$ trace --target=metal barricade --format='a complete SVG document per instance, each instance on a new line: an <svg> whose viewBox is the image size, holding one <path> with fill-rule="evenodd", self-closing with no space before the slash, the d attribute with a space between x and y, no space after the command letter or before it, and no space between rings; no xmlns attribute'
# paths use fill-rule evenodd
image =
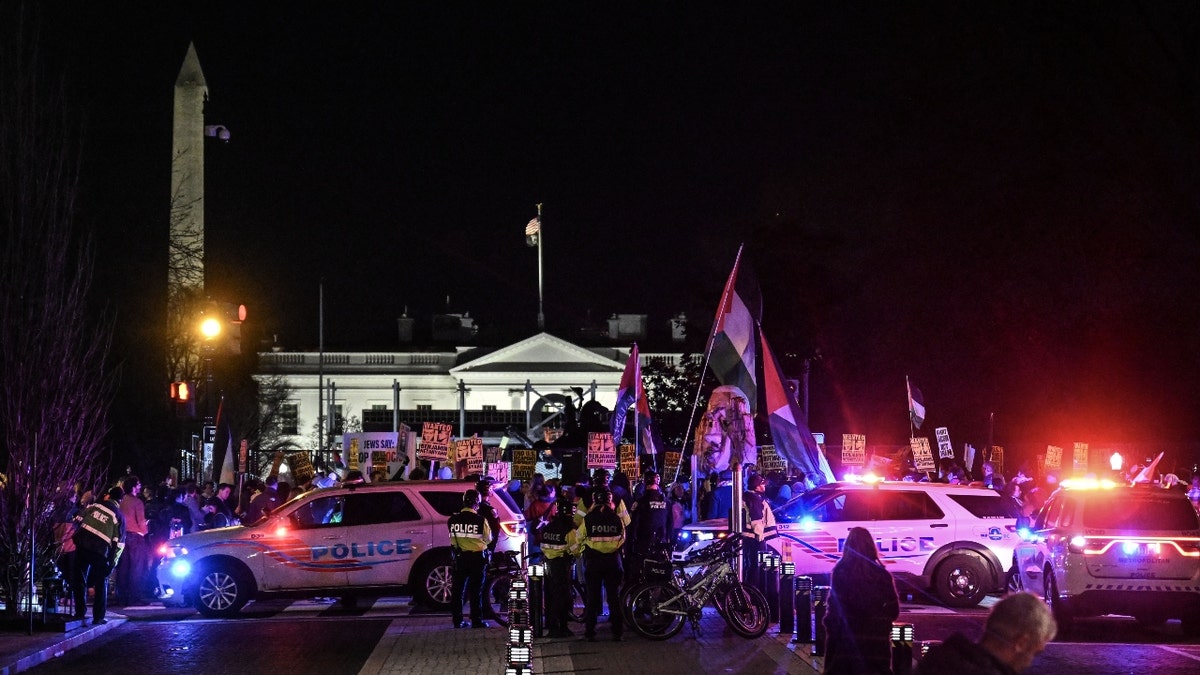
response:
<svg viewBox="0 0 1200 675"><path fill-rule="evenodd" d="M799 643L813 643L815 637L813 622L813 579L809 576L795 576L793 584L793 594L797 621L796 636L792 641Z"/></svg>
<svg viewBox="0 0 1200 675"><path fill-rule="evenodd" d="M796 616L796 597L794 591L794 580L795 564L791 562L781 562L778 587L779 615L779 634L792 634L795 638Z"/></svg>
<svg viewBox="0 0 1200 675"><path fill-rule="evenodd" d="M814 634L812 655L817 656L824 656L826 638L823 620L825 616L831 590L829 586L816 586L813 590L813 620Z"/></svg>
<svg viewBox="0 0 1200 675"><path fill-rule="evenodd" d="M914 626L910 623L893 622L891 631L892 659L893 671L895 675L911 675L913 670L913 650Z"/></svg>
<svg viewBox="0 0 1200 675"><path fill-rule="evenodd" d="M760 572L764 594L768 602L769 614L769 623L774 624L779 622L780 611L779 604L779 565L781 558L771 550L762 559L763 565Z"/></svg>

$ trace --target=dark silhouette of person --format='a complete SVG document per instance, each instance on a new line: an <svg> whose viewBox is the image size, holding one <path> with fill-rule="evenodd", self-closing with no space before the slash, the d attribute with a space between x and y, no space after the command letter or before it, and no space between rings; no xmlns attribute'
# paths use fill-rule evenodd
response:
<svg viewBox="0 0 1200 675"><path fill-rule="evenodd" d="M865 528L855 527L848 532L841 559L833 568L828 610L824 620L827 636L824 674L892 674L891 635L892 622L899 616L899 601L893 578L880 561L874 537Z"/></svg>

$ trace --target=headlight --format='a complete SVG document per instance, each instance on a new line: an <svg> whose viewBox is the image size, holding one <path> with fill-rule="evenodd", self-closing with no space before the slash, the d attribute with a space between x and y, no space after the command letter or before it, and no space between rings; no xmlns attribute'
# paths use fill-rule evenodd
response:
<svg viewBox="0 0 1200 675"><path fill-rule="evenodd" d="M711 532L705 532L701 531L696 533L696 539L699 541L703 541L710 540L714 538L714 534Z"/></svg>
<svg viewBox="0 0 1200 675"><path fill-rule="evenodd" d="M171 575L177 578L185 578L191 573L191 563L185 559L178 559L169 564L168 568Z"/></svg>

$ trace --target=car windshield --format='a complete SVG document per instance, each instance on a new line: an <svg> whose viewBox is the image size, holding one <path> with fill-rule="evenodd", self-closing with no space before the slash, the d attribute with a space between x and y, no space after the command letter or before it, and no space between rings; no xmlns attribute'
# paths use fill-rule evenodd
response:
<svg viewBox="0 0 1200 675"><path fill-rule="evenodd" d="M830 484L825 484L795 497L774 511L776 519L781 522L795 522L812 513L815 505L832 493L836 489Z"/></svg>
<svg viewBox="0 0 1200 675"><path fill-rule="evenodd" d="M1189 501L1174 495L1130 495L1124 499L1115 499L1108 495L1087 500L1082 518L1084 527L1101 529L1135 531L1158 530L1195 530L1200 526L1196 512Z"/></svg>

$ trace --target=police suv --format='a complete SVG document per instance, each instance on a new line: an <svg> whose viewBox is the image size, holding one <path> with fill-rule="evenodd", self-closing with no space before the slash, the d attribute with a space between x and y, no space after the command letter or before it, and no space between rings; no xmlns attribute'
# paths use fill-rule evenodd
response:
<svg viewBox="0 0 1200 675"><path fill-rule="evenodd" d="M989 488L933 483L863 481L828 483L796 497L775 510L778 537L769 541L785 562L794 562L796 574L816 577L817 583L826 583L834 565L841 557L847 533L852 527L864 527L874 535L881 559L894 577L914 584L918 590L931 589L942 603L952 607L976 606L989 593L1003 590L1017 540L1017 512L1010 501ZM729 533L725 518L684 526L673 558L683 561L691 551Z"/></svg>
<svg viewBox="0 0 1200 675"><path fill-rule="evenodd" d="M333 596L352 606L357 598L411 593L416 601L442 610L449 607L452 564L448 517L462 508L464 492L475 484L468 481L406 481L351 485L313 490L293 499L258 524L203 531L168 540L159 552L163 557L157 568L160 598L167 606L193 605L206 616L233 616L253 598ZM490 499L501 523L497 551L520 551L525 542L525 522L520 510L504 490L494 490Z"/></svg>
<svg viewBox="0 0 1200 675"><path fill-rule="evenodd" d="M1041 594L1051 607L1061 632L1068 631L1074 618L1112 613L1133 616L1143 624L1158 624L1175 617L1182 620L1185 634L1200 635L1200 519L1184 492L1151 484L1127 485L1095 480L1068 480L1045 503L1014 553L1014 587Z"/></svg>

